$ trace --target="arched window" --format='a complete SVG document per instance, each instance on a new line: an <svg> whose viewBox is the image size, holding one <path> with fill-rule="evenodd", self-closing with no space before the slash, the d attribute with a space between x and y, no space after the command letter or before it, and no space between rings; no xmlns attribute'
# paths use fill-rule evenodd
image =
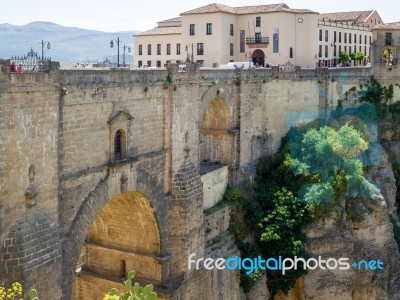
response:
<svg viewBox="0 0 400 300"><path fill-rule="evenodd" d="M123 157L124 159L123 148L123 132L122 130L118 130L115 135L114 140L114 159L117 160L121 160Z"/></svg>

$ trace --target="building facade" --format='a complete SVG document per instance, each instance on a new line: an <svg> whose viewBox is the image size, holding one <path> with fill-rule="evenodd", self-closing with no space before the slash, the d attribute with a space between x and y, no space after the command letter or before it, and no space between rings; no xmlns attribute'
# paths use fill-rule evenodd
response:
<svg viewBox="0 0 400 300"><path fill-rule="evenodd" d="M377 11L373 10L374 11L366 11L344 12L320 14L318 22L318 66L333 67L339 63L339 57L341 52L343 51L349 54L349 55L356 52L362 52L364 55L364 60L360 62L360 63L365 65L370 59L370 46L372 42L372 35L371 28L377 24L384 24Z"/></svg>
<svg viewBox="0 0 400 300"><path fill-rule="evenodd" d="M400 22L395 22L393 23L381 24L373 27L372 31L373 35L373 41L372 46L373 50L373 54L371 58L371 64L378 68L381 67L385 67L390 70L397 66L400 56L400 42L399 44L400 36Z"/></svg>
<svg viewBox="0 0 400 300"><path fill-rule="evenodd" d="M276 65L282 65L288 62L304 67L325 66L329 67L336 66L339 61L339 52L344 51L350 54L359 51L364 53L367 62L372 35L370 26L383 23L377 11L368 11L322 14L306 9L293 9L284 4L277 4L254 6L232 7L215 3L181 13L179 18L159 22L157 27L134 36L135 62L136 66L164 66L165 63L172 62L194 61L206 67L213 67L227 64L229 62L253 62L255 66Z"/></svg>

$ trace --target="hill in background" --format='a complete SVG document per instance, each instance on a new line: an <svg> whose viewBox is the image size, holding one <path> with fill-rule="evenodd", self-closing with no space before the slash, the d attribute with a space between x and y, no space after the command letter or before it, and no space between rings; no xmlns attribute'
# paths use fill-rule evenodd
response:
<svg viewBox="0 0 400 300"><path fill-rule="evenodd" d="M0 24L0 58L7 59L14 55L21 56L25 55L32 49L41 56L41 40L49 41L52 49L48 50L45 46L44 53L44 57L50 57L54 61L60 61L61 66L70 66L78 63L85 63L102 62L107 58L113 62L117 62L117 45L114 41L114 48L110 48L110 41L119 37L122 42L120 42L120 63L122 63L123 57L123 44L131 47L132 52L128 53L126 50L125 63L133 63L133 35L139 31L127 31L114 33L83 29L75 27L65 27L49 22L33 22L26 25L19 26L8 24Z"/></svg>

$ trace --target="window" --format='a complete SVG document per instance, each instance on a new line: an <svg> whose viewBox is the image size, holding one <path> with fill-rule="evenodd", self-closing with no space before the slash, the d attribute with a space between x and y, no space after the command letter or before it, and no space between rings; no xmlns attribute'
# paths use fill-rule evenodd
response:
<svg viewBox="0 0 400 300"><path fill-rule="evenodd" d="M149 59L147 62L147 66L150 67L151 67L151 61Z"/></svg>
<svg viewBox="0 0 400 300"><path fill-rule="evenodd" d="M181 54L181 46L180 48L181 44L179 43L177 43L176 46L176 54L179 55Z"/></svg>
<svg viewBox="0 0 400 300"><path fill-rule="evenodd" d="M232 24L230 24L230 36L233 36L234 34L234 25Z"/></svg>
<svg viewBox="0 0 400 300"><path fill-rule="evenodd" d="M328 45L325 45L325 57L328 57Z"/></svg>
<svg viewBox="0 0 400 300"><path fill-rule="evenodd" d="M367 44L367 35L365 35L364 38L364 44Z"/></svg>
<svg viewBox="0 0 400 300"><path fill-rule="evenodd" d="M319 32L319 41L322 41L322 29L320 29Z"/></svg>
<svg viewBox="0 0 400 300"><path fill-rule="evenodd" d="M335 30L334 32L334 43L338 42L337 41L337 34Z"/></svg>
<svg viewBox="0 0 400 300"><path fill-rule="evenodd" d="M157 55L161 55L161 44L157 44Z"/></svg>
<svg viewBox="0 0 400 300"><path fill-rule="evenodd" d="M364 56L367 56L367 48L368 47L364 46Z"/></svg>
<svg viewBox="0 0 400 300"><path fill-rule="evenodd" d="M206 28L206 34L208 35L212 35L212 23L207 23Z"/></svg>
<svg viewBox="0 0 400 300"><path fill-rule="evenodd" d="M358 35L354 34L354 42L356 45L357 41L357 36Z"/></svg>
<svg viewBox="0 0 400 300"><path fill-rule="evenodd" d="M233 56L234 54L234 46L232 42L230 45L230 56Z"/></svg>
<svg viewBox="0 0 400 300"><path fill-rule="evenodd" d="M293 58L293 49L294 48L290 47L289 52L289 57L292 58Z"/></svg>
<svg viewBox="0 0 400 300"><path fill-rule="evenodd" d="M115 134L114 139L114 159L116 160L120 160L123 158L125 158L125 153L123 153L123 144L125 135L123 131L123 130L119 129Z"/></svg>
<svg viewBox="0 0 400 300"><path fill-rule="evenodd" d="M351 45L352 41L352 35L353 34L349 33L349 42Z"/></svg>
<svg viewBox="0 0 400 300"><path fill-rule="evenodd" d="M142 55L142 47L141 43L138 47L138 54L141 55Z"/></svg>
<svg viewBox="0 0 400 300"><path fill-rule="evenodd" d="M255 43L261 43L261 34L262 33L259 32L255 33Z"/></svg>
<svg viewBox="0 0 400 300"><path fill-rule="evenodd" d="M372 42L372 37L370 35L369 39L369 43L371 46Z"/></svg>
<svg viewBox="0 0 400 300"><path fill-rule="evenodd" d="M167 55L171 55L171 44L167 44Z"/></svg>
<svg viewBox="0 0 400 300"><path fill-rule="evenodd" d="M256 17L256 27L261 27L261 17Z"/></svg>
<svg viewBox="0 0 400 300"><path fill-rule="evenodd" d="M142 67L143 64L141 60L139 60L138 63L138 67Z"/></svg>
<svg viewBox="0 0 400 300"><path fill-rule="evenodd" d="M344 43L347 43L347 33L344 33Z"/></svg>
<svg viewBox="0 0 400 300"><path fill-rule="evenodd" d="M148 44L147 51L148 55L151 55L151 44Z"/></svg>
<svg viewBox="0 0 400 300"><path fill-rule="evenodd" d="M360 33L359 38L359 44L362 44L362 35Z"/></svg>
<svg viewBox="0 0 400 300"><path fill-rule="evenodd" d="M197 43L197 55L204 55L204 44L202 43Z"/></svg>
<svg viewBox="0 0 400 300"><path fill-rule="evenodd" d="M338 46L334 45L334 54L333 54L335 58L337 55L337 47Z"/></svg>
<svg viewBox="0 0 400 300"><path fill-rule="evenodd" d="M203 66L204 62L204 60L198 60L195 62L201 66Z"/></svg>
<svg viewBox="0 0 400 300"><path fill-rule="evenodd" d="M319 45L319 52L318 56L321 57L322 57L322 45Z"/></svg>
<svg viewBox="0 0 400 300"><path fill-rule="evenodd" d="M385 35L385 45L392 45L392 33L390 32L386 32Z"/></svg>
<svg viewBox="0 0 400 300"><path fill-rule="evenodd" d="M340 31L339 33L339 43L343 42L342 41L342 35Z"/></svg>
<svg viewBox="0 0 400 300"><path fill-rule="evenodd" d="M344 51L347 52L347 46L344 46Z"/></svg>
<svg viewBox="0 0 400 300"><path fill-rule="evenodd" d="M328 42L328 30L325 30L325 42Z"/></svg>
<svg viewBox="0 0 400 300"><path fill-rule="evenodd" d="M159 69L161 66L161 61L159 60L156 61L156 65Z"/></svg>
<svg viewBox="0 0 400 300"><path fill-rule="evenodd" d="M339 47L339 55L342 51L342 48L340 44Z"/></svg>
<svg viewBox="0 0 400 300"><path fill-rule="evenodd" d="M190 24L190 28L189 32L190 30L189 34L191 35L195 35L195 24Z"/></svg>
<svg viewBox="0 0 400 300"><path fill-rule="evenodd" d="M352 54L352 48L353 47L349 46L349 54Z"/></svg>

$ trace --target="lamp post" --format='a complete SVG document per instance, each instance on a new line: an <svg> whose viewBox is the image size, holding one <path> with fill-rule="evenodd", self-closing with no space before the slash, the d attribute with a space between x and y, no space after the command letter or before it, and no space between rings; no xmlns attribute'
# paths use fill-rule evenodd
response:
<svg viewBox="0 0 400 300"><path fill-rule="evenodd" d="M127 47L124 43L123 50L123 64L125 67L125 51L127 50L129 54L131 51L131 49L128 45Z"/></svg>
<svg viewBox="0 0 400 300"><path fill-rule="evenodd" d="M49 48L50 50L50 42L42 40L41 43L40 41L42 51L42 55L41 58L43 62L44 60L44 46L46 45L48 50Z"/></svg>
<svg viewBox="0 0 400 300"><path fill-rule="evenodd" d="M119 46L121 40L120 40L118 36L117 40L113 40L110 41L110 48L113 48L114 46L114 41L117 43L117 67L119 67L119 51L120 47Z"/></svg>
<svg viewBox="0 0 400 300"><path fill-rule="evenodd" d="M189 44L185 46L185 50L187 53L187 62L189 62L189 54L188 52L190 46L192 51L191 56L191 61L193 64L194 60L194 56L193 58L194 50L194 44L192 43L190 44Z"/></svg>

